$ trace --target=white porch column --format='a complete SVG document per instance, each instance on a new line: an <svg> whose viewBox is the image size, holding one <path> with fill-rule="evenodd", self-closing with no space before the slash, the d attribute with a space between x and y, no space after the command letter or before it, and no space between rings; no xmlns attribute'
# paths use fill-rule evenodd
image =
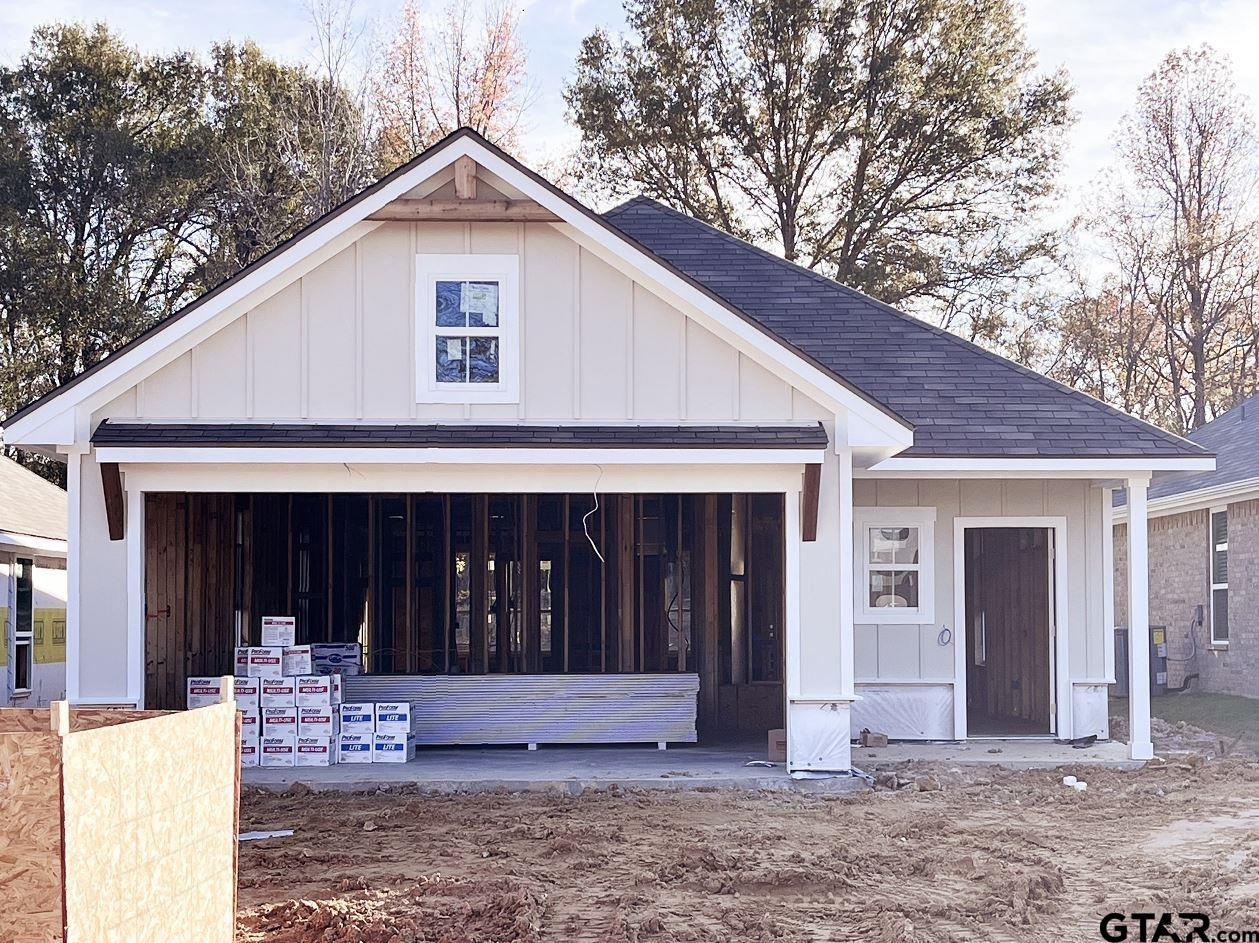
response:
<svg viewBox="0 0 1259 943"><path fill-rule="evenodd" d="M1153 757L1150 717L1150 645L1148 591L1147 499L1148 477L1127 479L1128 533L1129 726L1130 758L1143 761Z"/></svg>
<svg viewBox="0 0 1259 943"><path fill-rule="evenodd" d="M72 706L80 700L80 678L79 657L81 625L80 618L81 527L82 449L71 449L66 453L67 469L67 568L66 633L66 699Z"/></svg>
<svg viewBox="0 0 1259 943"><path fill-rule="evenodd" d="M850 711L852 696L852 589L851 452L826 452L821 471L816 541L802 542L800 492L788 492L786 512L787 658L787 714L788 768L792 771L843 772L851 768Z"/></svg>
<svg viewBox="0 0 1259 943"><path fill-rule="evenodd" d="M137 490L127 490L125 494L126 516L125 535L127 583L127 699L139 708L144 708L145 678L145 644L146 610L144 564L145 551L144 520L144 493Z"/></svg>

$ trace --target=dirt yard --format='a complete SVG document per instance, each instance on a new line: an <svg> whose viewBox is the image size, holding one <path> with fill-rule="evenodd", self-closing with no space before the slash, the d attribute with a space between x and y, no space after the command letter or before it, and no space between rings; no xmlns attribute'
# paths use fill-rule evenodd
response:
<svg viewBox="0 0 1259 943"><path fill-rule="evenodd" d="M1085 793L1064 788L1060 772L903 768L881 771L879 788L853 797L718 792L483 796L248 794L243 801L241 829L295 828L295 836L242 845L239 938L242 943L407 943L411 941L814 941L1099 940L1099 919L1109 911L1200 911L1219 929L1259 929L1259 762L1194 755L1134 772L1067 769L1088 781Z"/></svg>

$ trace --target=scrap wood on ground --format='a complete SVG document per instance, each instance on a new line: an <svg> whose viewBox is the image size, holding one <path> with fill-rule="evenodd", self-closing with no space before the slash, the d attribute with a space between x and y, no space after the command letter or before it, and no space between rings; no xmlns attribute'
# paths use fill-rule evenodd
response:
<svg viewBox="0 0 1259 943"><path fill-rule="evenodd" d="M284 823L295 828L293 837L242 844L239 933L241 943L409 943L413 941L718 941L819 940L934 941L1095 939L1100 918L1109 912L1196 910L1209 913L1218 927L1252 927L1259 904L1259 763L1196 756L1128 772L1082 766L1025 772L911 764L880 771L883 787L851 797L723 791L588 793L578 797L490 794L426 797L404 789L367 794L249 792L242 801L242 830ZM1087 792L1063 787L1064 772L1088 780Z"/></svg>

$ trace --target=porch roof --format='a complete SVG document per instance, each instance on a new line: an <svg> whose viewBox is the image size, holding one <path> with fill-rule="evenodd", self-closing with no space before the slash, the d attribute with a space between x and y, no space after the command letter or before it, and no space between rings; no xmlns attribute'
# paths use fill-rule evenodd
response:
<svg viewBox="0 0 1259 943"><path fill-rule="evenodd" d="M821 423L770 425L721 424L715 425L606 424L594 425L470 424L466 423L408 424L122 423L104 420L91 437L94 446L177 448L239 447L395 448L708 449L826 449L828 435Z"/></svg>

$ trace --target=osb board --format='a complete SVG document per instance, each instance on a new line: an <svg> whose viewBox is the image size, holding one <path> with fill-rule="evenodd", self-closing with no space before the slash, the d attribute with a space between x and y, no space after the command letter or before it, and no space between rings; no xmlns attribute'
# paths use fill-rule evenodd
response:
<svg viewBox="0 0 1259 943"><path fill-rule="evenodd" d="M49 730L46 710L43 731L0 734L0 939L9 943L60 943L62 939L62 871L60 807L60 739Z"/></svg>
<svg viewBox="0 0 1259 943"><path fill-rule="evenodd" d="M86 730L166 715L165 711L139 711L123 708L70 708L71 730ZM0 733L28 731L43 733L50 730L50 712L48 708L0 708Z"/></svg>
<svg viewBox="0 0 1259 943"><path fill-rule="evenodd" d="M237 784L237 719L234 705L225 704L67 735L63 754L67 922L70 943L231 943L234 931Z"/></svg>

